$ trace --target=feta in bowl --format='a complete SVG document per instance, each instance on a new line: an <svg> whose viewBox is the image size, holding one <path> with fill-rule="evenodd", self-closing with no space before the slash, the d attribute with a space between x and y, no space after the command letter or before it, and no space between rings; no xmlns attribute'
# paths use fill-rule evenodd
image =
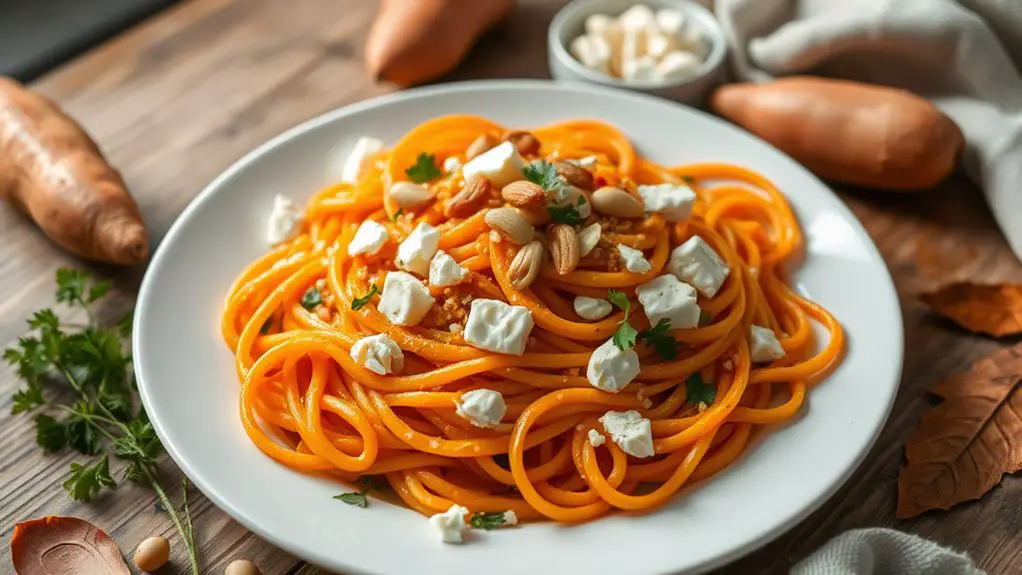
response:
<svg viewBox="0 0 1022 575"><path fill-rule="evenodd" d="M724 80L727 44L722 28L710 12L692 0L574 0L562 9L552 21L548 35L548 61L553 78L560 80L582 81L639 91L697 106L705 104L710 92Z"/></svg>

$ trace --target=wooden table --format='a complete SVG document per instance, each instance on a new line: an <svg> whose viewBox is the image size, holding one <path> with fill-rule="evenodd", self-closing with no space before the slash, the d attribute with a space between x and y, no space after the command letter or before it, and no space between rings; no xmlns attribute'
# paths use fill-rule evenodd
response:
<svg viewBox="0 0 1022 575"><path fill-rule="evenodd" d="M362 45L377 3L360 0L191 0L174 7L41 79L34 87L58 101L87 128L121 170L141 205L156 240L161 238L180 211L207 182L250 149L286 128L331 109L392 90L372 82L362 70ZM957 177L937 189L918 195L879 194L841 188L841 194L878 243L901 293L907 344L902 388L888 424L872 453L846 486L820 510L769 545L726 569L725 573L781 572L840 532L855 527L886 526L913 532L970 553L989 573L1016 572L1022 557L1022 481L1011 476L980 501L907 521L894 520L895 481L903 459L903 441L932 402L925 389L997 347L996 343L966 334L931 316L911 294L952 278L1022 279L1022 272L983 204L979 189ZM36 446L31 418L9 415L9 398L18 385L14 372L4 367L0 379L0 527L6 542L16 521L51 514L69 514L89 519L107 530L128 554L145 536L160 534L178 540L167 517L154 511L154 496L144 488L127 486L90 504L71 504L58 484L75 456L42 456ZM56 249L31 225L5 207L0 214L0 345L10 345L24 330L24 319L37 308L53 305L52 280L56 267L84 265ZM545 25L563 0L523 0L508 24L487 37L451 79L549 77L545 57ZM259 539L200 496L192 507L205 573L220 573L234 557L256 560L266 575L322 573ZM143 270L92 269L116 280L115 296L107 308L111 317L131 307ZM176 544L169 573L184 573L184 547ZM168 485L178 483L181 474L166 461ZM0 571L11 565L7 544L0 549ZM862 393L869 393L870 381L862 381Z"/></svg>

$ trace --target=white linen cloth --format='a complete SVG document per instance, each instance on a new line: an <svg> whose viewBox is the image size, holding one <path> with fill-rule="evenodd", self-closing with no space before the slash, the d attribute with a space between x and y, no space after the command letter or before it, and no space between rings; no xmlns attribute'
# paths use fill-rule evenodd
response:
<svg viewBox="0 0 1022 575"><path fill-rule="evenodd" d="M1016 255L1022 260L1022 35L1022 0L716 0L712 8L730 37L732 68L738 80L765 81L779 76L805 74L849 79L907 88L929 99L960 126L968 143L964 159L965 172L982 187L993 214Z"/></svg>
<svg viewBox="0 0 1022 575"><path fill-rule="evenodd" d="M983 575L983 571L976 568L968 556L940 546L933 542L916 536L891 529L879 528L867 528L847 532L833 539L820 549L796 565L791 571L791 575Z"/></svg>

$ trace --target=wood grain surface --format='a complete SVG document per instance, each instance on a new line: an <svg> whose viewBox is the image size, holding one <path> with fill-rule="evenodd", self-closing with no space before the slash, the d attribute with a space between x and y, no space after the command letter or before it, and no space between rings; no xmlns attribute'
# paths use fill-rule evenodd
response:
<svg viewBox="0 0 1022 575"><path fill-rule="evenodd" d="M250 149L287 128L330 109L393 90L373 83L361 68L362 45L377 3L363 0L189 0L157 16L43 78L33 87L57 100L89 130L123 174L141 205L157 243L181 210L206 183ZM957 177L934 190L913 196L838 189L877 243L895 279L903 307L906 336L904 376L894 411L874 450L844 488L813 515L765 547L719 572L726 573L780 573L842 530L867 526L885 526L910 531L967 552L989 573L1015 573L1022 562L1022 482L1011 476L979 501L906 521L894 520L896 475L903 460L903 441L932 402L925 389L998 347L997 343L965 333L928 313L912 294L953 279L1022 281L1022 266L1014 259L983 203L979 189ZM88 504L71 504L58 484L74 456L42 456L36 446L30 417L9 415L10 399L19 382L6 366L0 373L0 535L7 542L15 522L48 514L71 514L91 520L108 531L129 555L142 538L158 533L177 541L168 518L154 509L152 493L129 485ZM25 318L35 309L53 304L52 277L57 267L85 265L55 248L28 222L6 207L0 209L0 341L5 348L23 332ZM544 27L563 0L521 0L510 21L487 36L450 79L548 77ZM252 558L267 575L323 573L254 536L199 496L192 507L204 573L220 573L232 558ZM117 289L106 310L111 318L131 307L143 269L119 270L92 266L92 271L114 279ZM159 573L185 573L184 546L175 545L171 565ZM0 548L0 571L8 572L11 552L5 542ZM179 484L180 473L165 461L168 484ZM861 381L862 393L870 393L870 381Z"/></svg>

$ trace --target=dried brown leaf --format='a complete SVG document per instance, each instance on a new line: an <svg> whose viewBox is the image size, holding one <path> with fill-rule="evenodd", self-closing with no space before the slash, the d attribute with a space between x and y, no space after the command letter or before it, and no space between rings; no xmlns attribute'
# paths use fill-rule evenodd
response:
<svg viewBox="0 0 1022 575"><path fill-rule="evenodd" d="M931 307L938 313L950 319L970 331L990 334L999 337L1022 333L1022 285L1005 284L983 285L966 282L949 284L935 291L921 295L920 299Z"/></svg>
<svg viewBox="0 0 1022 575"><path fill-rule="evenodd" d="M947 509L961 502L978 499L1001 481L1003 474L1022 470L1022 394L1018 393L1022 374L1022 346L1016 346L998 352L977 361L969 371L952 377L934 386L930 391L945 400L923 416L917 429L906 441L906 464L899 475L897 517L908 518L933 509Z"/></svg>

